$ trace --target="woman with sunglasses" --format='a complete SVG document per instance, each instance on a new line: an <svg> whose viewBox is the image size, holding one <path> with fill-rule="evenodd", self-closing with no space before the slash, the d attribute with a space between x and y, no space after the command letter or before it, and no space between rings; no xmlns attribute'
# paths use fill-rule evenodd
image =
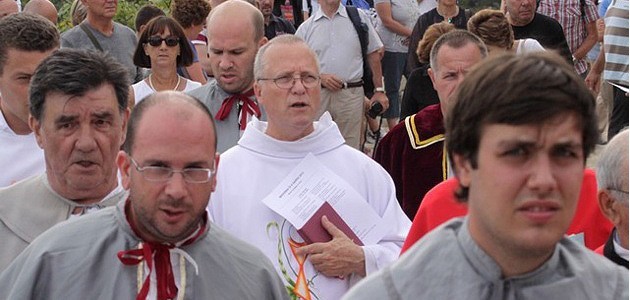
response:
<svg viewBox="0 0 630 300"><path fill-rule="evenodd" d="M134 54L134 62L137 66L150 69L151 73L147 78L133 85L130 95L131 100L139 102L145 97L155 92L165 90L189 91L201 86L201 84L182 77L177 74L177 67L191 65L193 61L193 53L182 28L177 21L169 17L163 16L159 16L149 21L140 36L137 48Z"/></svg>

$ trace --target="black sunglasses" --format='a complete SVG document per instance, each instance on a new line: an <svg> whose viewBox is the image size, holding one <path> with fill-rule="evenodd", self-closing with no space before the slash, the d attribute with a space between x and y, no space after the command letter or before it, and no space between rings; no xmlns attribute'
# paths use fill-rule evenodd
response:
<svg viewBox="0 0 630 300"><path fill-rule="evenodd" d="M163 41L165 42L167 46L172 47L176 46L179 44L179 40L177 37L171 36L165 37L167 38L162 38L158 36L152 36L147 39L148 43L152 46L157 47L161 45Z"/></svg>

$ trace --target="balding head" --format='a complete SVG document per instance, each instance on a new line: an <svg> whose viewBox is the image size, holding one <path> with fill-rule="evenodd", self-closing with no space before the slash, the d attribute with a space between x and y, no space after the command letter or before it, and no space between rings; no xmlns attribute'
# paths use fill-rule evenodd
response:
<svg viewBox="0 0 630 300"><path fill-rule="evenodd" d="M23 12L29 12L35 14L41 15L55 24L57 24L58 12L56 8L53 3L48 0L30 0L25 6Z"/></svg>
<svg viewBox="0 0 630 300"><path fill-rule="evenodd" d="M206 24L207 28L214 28L214 24L220 24L226 21L231 22L242 22L238 20L245 20L249 21L249 26L252 26L254 41L259 41L264 35L264 23L262 13L253 5L248 2L241 0L228 0L219 5L211 11L207 19L207 23ZM210 32L208 32L208 37L210 40ZM242 17L244 16L249 16L246 18Z"/></svg>
<svg viewBox="0 0 630 300"><path fill-rule="evenodd" d="M0 0L0 18L2 18L10 14L17 13L19 10L17 3L13 0Z"/></svg>
<svg viewBox="0 0 630 300"><path fill-rule="evenodd" d="M220 88L231 94L243 93L252 88L253 84L253 71L254 59L259 47L263 45L267 40L264 35L262 13L252 5L240 0L228 0L210 12L207 22L208 55L212 71Z"/></svg>
<svg viewBox="0 0 630 300"><path fill-rule="evenodd" d="M145 114L145 112L155 106L181 107L177 111L185 111L198 110L208 117L212 126L212 132L216 133L215 128L214 120L211 114L205 105L195 98L182 92L174 91L160 91L152 94L135 106L128 123L127 134L126 140L123 146L123 150L131 155L135 140L137 129ZM214 134L214 144L216 147L216 134Z"/></svg>

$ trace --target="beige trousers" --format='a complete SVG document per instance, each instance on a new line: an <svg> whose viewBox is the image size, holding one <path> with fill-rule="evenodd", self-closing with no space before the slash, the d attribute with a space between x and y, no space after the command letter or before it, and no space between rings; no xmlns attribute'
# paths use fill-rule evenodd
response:
<svg viewBox="0 0 630 300"><path fill-rule="evenodd" d="M321 89L321 106L318 117L322 115L326 110L330 113L332 118L338 126L343 137L348 145L356 149L360 149L361 124L364 113L363 106L364 93L361 86L356 88L348 88L333 92L325 88Z"/></svg>

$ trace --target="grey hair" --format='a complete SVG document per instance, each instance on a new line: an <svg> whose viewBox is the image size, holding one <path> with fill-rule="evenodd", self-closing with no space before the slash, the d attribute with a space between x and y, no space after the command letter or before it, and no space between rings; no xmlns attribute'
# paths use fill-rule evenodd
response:
<svg viewBox="0 0 630 300"><path fill-rule="evenodd" d="M438 71L437 59L437 55L442 46L446 45L453 48L458 49L462 48L471 43L477 46L481 54L482 58L486 57L488 52L486 46L480 38L466 30L457 29L444 34L438 38L431 49L430 56L430 66L434 71Z"/></svg>
<svg viewBox="0 0 630 300"><path fill-rule="evenodd" d="M316 54L301 37L289 34L284 34L286 35L281 35L274 38L260 48L256 55L254 65L254 76L256 80L264 77L263 73L268 63L264 57L268 49L274 45L302 45L306 47L309 51L310 55L312 55L316 61L317 71L319 74L320 66L319 61Z"/></svg>
<svg viewBox="0 0 630 300"><path fill-rule="evenodd" d="M610 188L627 191L628 187L627 185L628 171L624 166L628 167L629 160L628 148L629 138L629 132L627 127L612 138L601 152L598 159L596 167L596 176L599 189L603 189Z"/></svg>
<svg viewBox="0 0 630 300"><path fill-rule="evenodd" d="M31 115L38 120L42 120L43 113L47 95L54 92L72 96L81 96L90 91L98 88L104 84L110 84L114 89L118 104L118 108L121 113L127 108L130 83L129 75L125 67L114 58L100 51L91 51L83 49L63 48L54 52L40 63L32 77L29 89L29 106Z"/></svg>

